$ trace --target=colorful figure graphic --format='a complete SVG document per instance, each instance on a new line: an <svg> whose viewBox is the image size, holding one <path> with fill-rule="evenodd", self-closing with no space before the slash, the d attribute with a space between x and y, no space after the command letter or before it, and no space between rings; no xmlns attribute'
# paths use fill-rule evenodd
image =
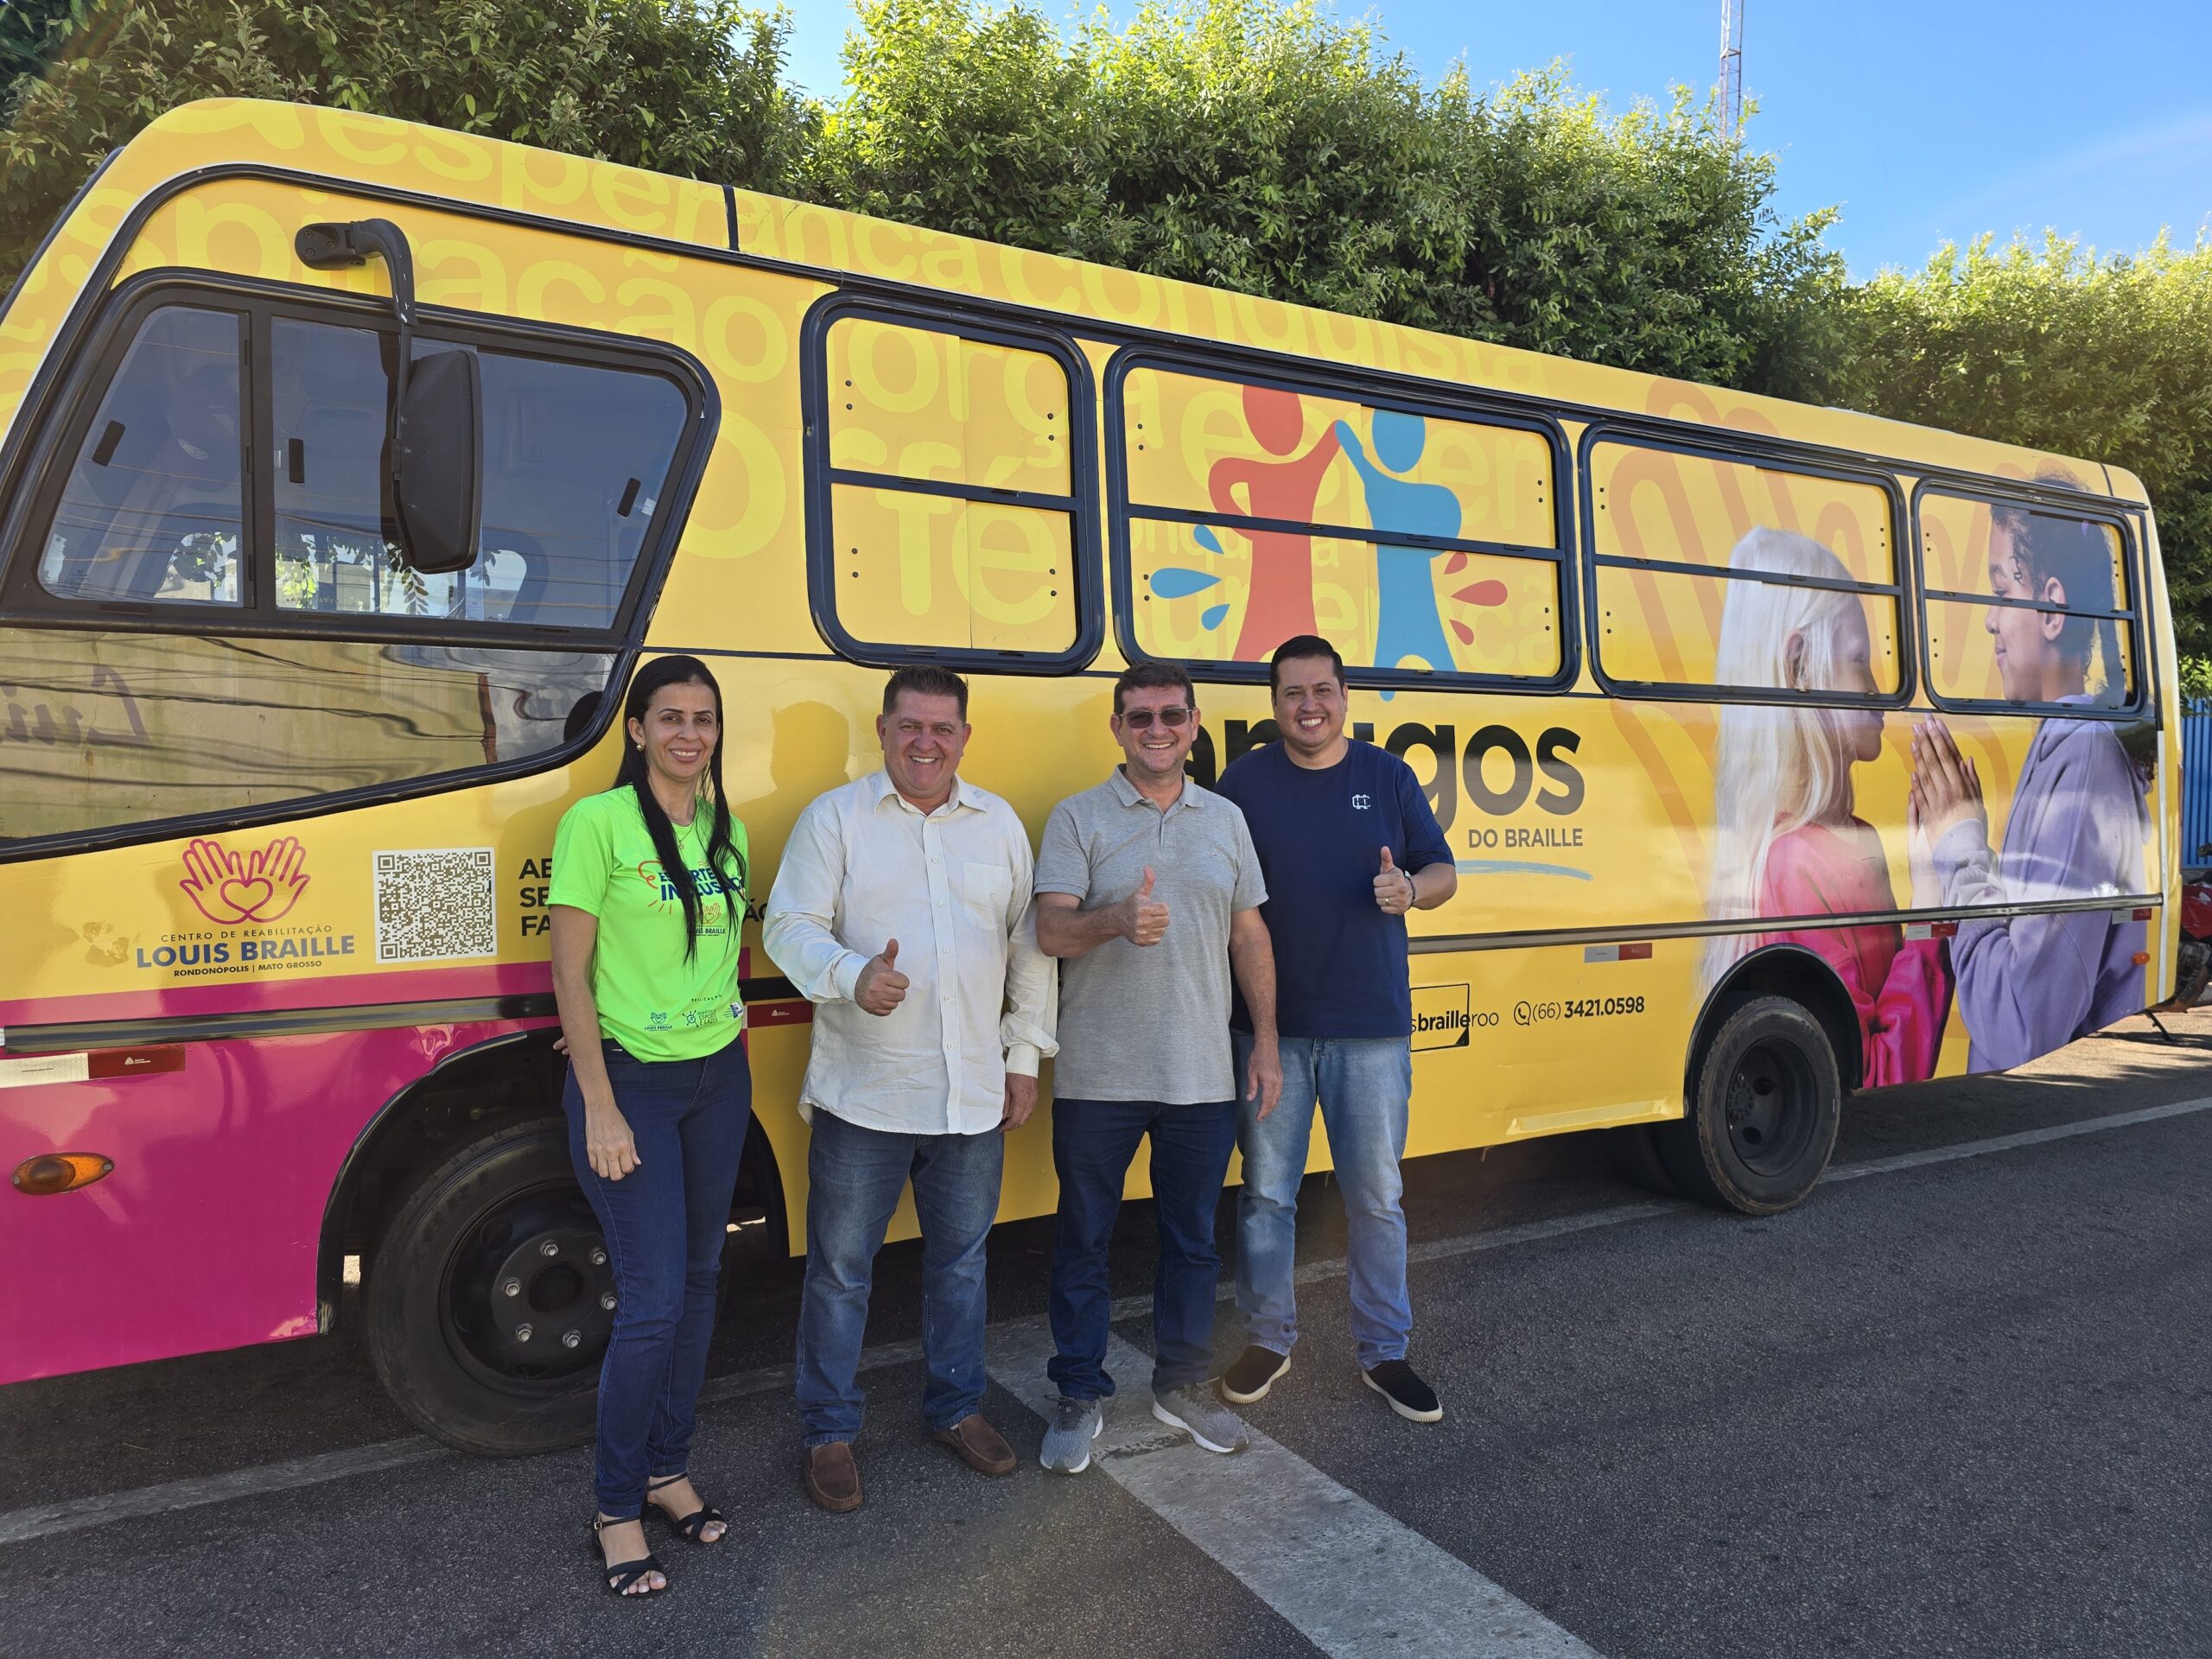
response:
<svg viewBox="0 0 2212 1659"><path fill-rule="evenodd" d="M1414 482L1395 474L1409 472L1418 464L1427 442L1426 422L1419 416L1379 410L1372 418L1375 458L1371 461L1348 423L1338 421L1334 434L1363 479L1370 525L1376 530L1442 537L1456 536L1461 522L1458 496L1445 486ZM1411 658L1437 672L1450 672L1455 666L1445 637L1430 567L1441 550L1379 543L1376 548L1377 627L1372 662L1388 670Z"/></svg>
<svg viewBox="0 0 2212 1659"><path fill-rule="evenodd" d="M1316 632L1311 538L1306 535L1254 528L1246 531L1252 543L1250 592L1234 655L1240 661L1265 661L1285 639ZM1337 435L1327 433L1305 455L1280 461L1229 457L1216 463L1208 474L1208 491L1216 508L1223 513L1312 523L1322 479L1337 453ZM1292 456L1304 431L1304 410L1295 393L1249 384L1242 388L1243 413L1254 439L1272 455Z"/></svg>
<svg viewBox="0 0 2212 1659"><path fill-rule="evenodd" d="M1931 838L1945 906L1979 906L2133 894L2144 887L2147 781L2110 723L2060 717L2041 721L2024 764L1998 855L1993 857L1979 774L1941 721L1928 718L1914 732L1913 808ZM1974 1071L2019 1065L2140 1009L2145 1000L2146 923L2100 910L1961 921L1951 946ZM2068 613L2117 609L2109 544L2101 525L2001 507L1993 512L1988 573L1997 604L1986 614L2005 696L2014 702L2114 707L2127 696L2114 621Z"/></svg>
<svg viewBox="0 0 2212 1659"><path fill-rule="evenodd" d="M1708 913L1716 919L1881 913L1897 910L1880 836L1855 813L1853 767L1880 758L1884 717L1876 710L1727 703L1720 713L1715 769L1714 837L1708 882ZM1701 988L1709 990L1739 957L1758 947L1784 943L1815 951L1832 966L1852 998L1859 1024L1866 1086L1927 1079L1934 1075L1954 985L1938 940L1906 941L1897 924L1718 935L1707 945ZM1727 584L1715 679L1731 687L1872 694L1879 689L1872 671L1870 632L1860 598L1851 592L1743 579ZM1836 555L1805 536L1761 527L1748 533L1730 555L1732 570L1841 582L1850 575ZM1915 825L1908 833L1916 906L1941 903L1927 841Z"/></svg>

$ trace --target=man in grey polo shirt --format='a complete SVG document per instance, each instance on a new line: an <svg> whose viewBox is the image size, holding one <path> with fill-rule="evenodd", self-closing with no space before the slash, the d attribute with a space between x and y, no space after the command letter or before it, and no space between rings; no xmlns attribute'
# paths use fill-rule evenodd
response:
<svg viewBox="0 0 2212 1659"><path fill-rule="evenodd" d="M1111 1309L1106 1257L1128 1172L1141 1141L1148 1136L1160 1243L1154 1290L1154 1415L1217 1453L1242 1450L1248 1431L1207 1389L1218 1268L1214 1218L1238 1128L1229 1026L1231 970L1254 1021L1250 1092L1264 1118L1281 1092L1274 1027L1274 977L1270 941L1258 908L1267 895L1247 823L1234 804L1187 780L1183 768L1200 719L1191 681L1179 667L1151 662L1126 671L1116 682L1110 728L1126 757L1103 784L1060 802L1049 817L1035 871L1039 946L1063 962L1052 1128L1060 1193L1049 1306L1056 1351L1047 1372L1061 1395L1043 1443L1044 1466L1072 1475L1086 1468L1114 1382L1104 1367Z"/></svg>

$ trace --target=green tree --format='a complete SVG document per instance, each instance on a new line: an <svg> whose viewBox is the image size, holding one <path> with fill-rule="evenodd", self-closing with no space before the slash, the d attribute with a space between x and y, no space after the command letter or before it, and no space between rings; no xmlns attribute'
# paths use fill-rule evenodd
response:
<svg viewBox="0 0 2212 1659"><path fill-rule="evenodd" d="M1364 23L1342 22L1306 0L1186 0L1146 5L1124 29L1096 19L1067 41L1030 8L982 12L965 0L874 0L846 49L850 96L830 117L809 175L814 194L855 210L1286 300L1691 378L1801 388L1826 385L1806 308L1840 291L1841 265L1820 243L1827 216L1783 225L1773 213L1774 160L1721 142L1711 113L1681 94L1667 111L1642 105L1618 118L1573 92L1556 66L1484 98L1457 69L1432 89Z"/></svg>
<svg viewBox="0 0 2212 1659"><path fill-rule="evenodd" d="M13 0L0 10L0 88L10 87L21 75L40 73L49 63L66 54L71 37L86 26L93 0Z"/></svg>
<svg viewBox="0 0 2212 1659"><path fill-rule="evenodd" d="M32 10L0 12L0 74L13 71L0 99L0 274L10 280L99 159L166 110L194 98L227 95L307 100L476 132L676 174L789 191L813 138L816 111L782 77L787 20L726 0L419 0L399 7L364 0L175 0L156 6L120 0L38 0Z"/></svg>

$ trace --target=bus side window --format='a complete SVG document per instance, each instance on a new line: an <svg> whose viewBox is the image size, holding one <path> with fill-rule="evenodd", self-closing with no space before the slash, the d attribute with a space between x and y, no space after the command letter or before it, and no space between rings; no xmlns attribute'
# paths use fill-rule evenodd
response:
<svg viewBox="0 0 2212 1659"><path fill-rule="evenodd" d="M428 575L406 568L396 556L383 460L392 337L389 333L277 317L271 323L276 474L275 533L278 605L286 611L447 618L474 622L594 628L612 626L629 584L686 416L682 393L662 377L421 340L415 356L455 349L477 351L484 390L484 526L478 563L464 571Z"/></svg>
<svg viewBox="0 0 2212 1659"><path fill-rule="evenodd" d="M2055 714L2133 708L2138 698L2136 653L2139 620L2121 535L2113 523L1986 498L1956 496L1928 490L1917 500L1917 524L1931 697L1942 707L2037 708ZM2040 701L2047 687L2006 684L1998 656L1996 626L2003 618L2061 616L2059 656L2073 668L2063 703ZM2063 606L2037 605L2055 579Z"/></svg>
<svg viewBox="0 0 2212 1659"><path fill-rule="evenodd" d="M940 660L979 655L994 663L1061 658L1077 650L1081 636L1077 441L1069 368L1047 350L864 315L836 317L823 333L821 372L826 392L826 440L810 464L829 468L827 524L813 526L817 601L845 638L832 643L870 658L925 652Z"/></svg>
<svg viewBox="0 0 2212 1659"><path fill-rule="evenodd" d="M1396 677L1430 675L1538 683L1557 679L1567 664L1552 444L1539 429L1381 406L1322 389L1257 384L1142 364L1122 378L1117 407L1126 493L1127 636L1140 655L1192 664L1263 664L1287 637L1317 632L1336 642L1349 666Z"/></svg>
<svg viewBox="0 0 2212 1659"><path fill-rule="evenodd" d="M1615 684L1694 691L1798 692L1841 702L1897 697L1907 683L1892 494L1883 485L1855 476L1831 476L1686 449L1607 439L1592 445L1587 461L1592 583L1599 674Z"/></svg>
<svg viewBox="0 0 2212 1659"><path fill-rule="evenodd" d="M417 353L474 352L484 389L482 543L468 569L425 575L394 557L385 452L394 328L300 297L239 299L235 308L173 302L168 281L125 306L92 362L107 378L87 387L38 498L45 512L0 573L10 604L36 613L40 626L0 627L0 840L20 842L283 809L336 796L355 804L468 782L559 753L586 730L571 715L608 691L625 641L617 630L695 417L677 372L624 342L516 346L507 332L463 339L457 326L419 330Z"/></svg>
<svg viewBox="0 0 2212 1659"><path fill-rule="evenodd" d="M59 599L232 607L241 605L243 455L239 315L222 311L172 305L151 312L131 342L89 424L65 484L38 563L38 582Z"/></svg>

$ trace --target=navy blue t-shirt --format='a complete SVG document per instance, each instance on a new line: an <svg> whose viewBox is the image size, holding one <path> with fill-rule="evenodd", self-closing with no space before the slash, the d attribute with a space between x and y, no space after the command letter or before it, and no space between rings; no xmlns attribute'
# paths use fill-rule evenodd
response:
<svg viewBox="0 0 2212 1659"><path fill-rule="evenodd" d="M1385 845L1400 869L1411 873L1452 858L1447 842L1412 768L1384 749L1353 739L1344 760L1325 770L1300 767L1274 741L1240 757L1224 772L1216 789L1243 810L1269 894L1259 909L1272 937L1276 975L1278 1029L1284 1037L1407 1038L1412 1032L1406 919L1377 907L1373 886ZM1250 1020L1240 995L1231 1024L1249 1032Z"/></svg>

